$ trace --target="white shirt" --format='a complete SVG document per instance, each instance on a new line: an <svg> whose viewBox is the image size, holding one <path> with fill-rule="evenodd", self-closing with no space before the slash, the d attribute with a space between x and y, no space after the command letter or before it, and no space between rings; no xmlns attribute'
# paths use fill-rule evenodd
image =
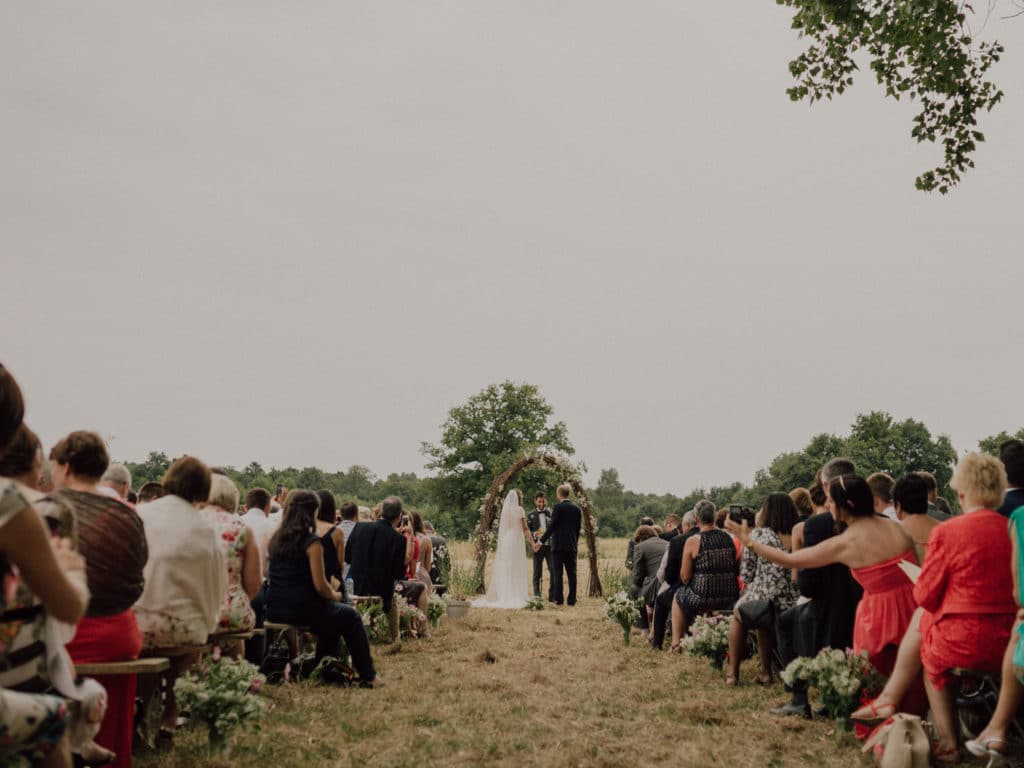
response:
<svg viewBox="0 0 1024 768"><path fill-rule="evenodd" d="M221 605L227 590L227 568L218 531L202 517L197 509L180 497L169 495L137 507L137 512L144 525L149 555L144 571L145 588L134 608L142 632L148 627L163 628L171 618L176 626L175 635L184 634L178 642L202 645L217 626Z"/></svg>
<svg viewBox="0 0 1024 768"><path fill-rule="evenodd" d="M881 514L886 517L891 519L895 521L899 520L893 505L889 505Z"/></svg>
<svg viewBox="0 0 1024 768"><path fill-rule="evenodd" d="M96 493L112 498L122 500L118 493L114 489L104 485L96 485Z"/></svg>
<svg viewBox="0 0 1024 768"><path fill-rule="evenodd" d="M261 575L266 575L266 552L269 541L276 527L265 512L257 507L251 507L244 514L240 516L240 520L249 527L253 534L260 556L261 566L260 571Z"/></svg>

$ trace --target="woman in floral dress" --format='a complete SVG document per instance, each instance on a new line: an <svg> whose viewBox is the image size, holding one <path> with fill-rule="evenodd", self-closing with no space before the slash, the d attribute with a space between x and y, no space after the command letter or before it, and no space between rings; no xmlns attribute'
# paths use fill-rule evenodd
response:
<svg viewBox="0 0 1024 768"><path fill-rule="evenodd" d="M745 547L740 564L740 578L746 586L736 603L729 630L729 673L726 683L735 686L739 680L739 671L746 631L751 627L757 630L760 671L755 681L766 686L772 682L771 660L774 643L774 617L796 603L798 592L789 569L772 563ZM780 550L790 551L790 534L799 517L795 504L787 493L774 493L769 495L758 515L757 526L750 534L751 538L760 544Z"/></svg>

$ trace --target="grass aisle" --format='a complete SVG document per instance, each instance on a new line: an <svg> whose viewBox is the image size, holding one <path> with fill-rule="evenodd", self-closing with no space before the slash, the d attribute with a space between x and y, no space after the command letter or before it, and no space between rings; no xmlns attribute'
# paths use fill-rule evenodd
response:
<svg viewBox="0 0 1024 768"><path fill-rule="evenodd" d="M587 598L574 608L549 608L540 612L473 609L464 621L444 624L431 640L404 642L400 647L374 646L376 665L389 686L378 690L324 688L302 684L268 688L276 706L262 732L239 738L229 759L207 760L202 726L180 731L174 752L138 762L143 766L240 765L300 766L347 765L402 766L503 764L569 766L609 766L667 764L678 766L849 766L863 763L850 737L837 733L829 722L773 718L766 709L785 699L779 683L767 690L750 683L755 671L750 661L743 665L744 686L728 690L721 676L701 660L653 653L637 632L632 647L624 648L620 630L603 619L603 600Z"/></svg>

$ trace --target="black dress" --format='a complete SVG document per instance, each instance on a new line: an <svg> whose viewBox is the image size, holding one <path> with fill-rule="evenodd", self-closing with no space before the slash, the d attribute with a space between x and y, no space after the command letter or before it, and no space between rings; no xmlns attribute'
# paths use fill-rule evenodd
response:
<svg viewBox="0 0 1024 768"><path fill-rule="evenodd" d="M320 539L323 549L323 554L325 578L329 584L333 576L338 582L343 584L342 568L337 558L337 549L332 537L337 528L336 526L332 526Z"/></svg>
<svg viewBox="0 0 1024 768"><path fill-rule="evenodd" d="M694 571L689 583L681 587L676 593L676 600L686 616L691 618L717 610L728 610L732 608L739 596L738 577L738 562L735 544L731 536L722 530L701 531L699 551L694 561Z"/></svg>

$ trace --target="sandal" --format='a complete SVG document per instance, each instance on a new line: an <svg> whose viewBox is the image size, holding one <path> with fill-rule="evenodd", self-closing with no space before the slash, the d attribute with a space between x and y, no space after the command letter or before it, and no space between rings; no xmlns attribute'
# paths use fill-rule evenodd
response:
<svg viewBox="0 0 1024 768"><path fill-rule="evenodd" d="M733 687L737 686L739 681L737 677L730 675L728 675L725 680L726 686Z"/></svg>
<svg viewBox="0 0 1024 768"><path fill-rule="evenodd" d="M939 749L939 742L933 742L932 749L932 761L939 765L957 765L960 761L959 748L955 746L945 749Z"/></svg>
<svg viewBox="0 0 1024 768"><path fill-rule="evenodd" d="M770 686L774 683L771 675L767 675L759 674L755 679L756 684L763 686Z"/></svg>
<svg viewBox="0 0 1024 768"><path fill-rule="evenodd" d="M682 654L681 642L679 643L675 643L671 645L668 651L669 654Z"/></svg>
<svg viewBox="0 0 1024 768"><path fill-rule="evenodd" d="M1007 744L1006 738L994 737L979 738L965 742L965 747L969 753L977 757L989 757L987 768L1000 768L1007 765L1005 751ZM996 743L1001 744L1003 749L994 749L992 745Z"/></svg>
<svg viewBox="0 0 1024 768"><path fill-rule="evenodd" d="M873 699L865 705L851 714L850 719L855 722L870 726L875 726L884 722L895 715L895 705L890 703L888 704L876 705L877 699Z"/></svg>

